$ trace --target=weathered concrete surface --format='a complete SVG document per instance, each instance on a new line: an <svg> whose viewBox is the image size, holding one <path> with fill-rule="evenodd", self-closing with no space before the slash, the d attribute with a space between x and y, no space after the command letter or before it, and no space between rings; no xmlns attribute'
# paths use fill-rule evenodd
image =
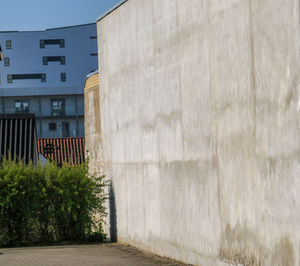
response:
<svg viewBox="0 0 300 266"><path fill-rule="evenodd" d="M107 175L112 178L115 197L118 239L146 249L158 254L175 258L190 263L215 266L222 263L248 265L268 265L285 266L300 265L300 147L299 0L129 0L98 22L101 115L102 161Z"/></svg>
<svg viewBox="0 0 300 266"><path fill-rule="evenodd" d="M99 152L101 149L101 125L100 116L99 81L99 73L95 73L87 77L85 84L84 91L85 120L84 118L85 128L85 148L90 161L91 172L98 171L102 168L97 162L101 160L101 152Z"/></svg>

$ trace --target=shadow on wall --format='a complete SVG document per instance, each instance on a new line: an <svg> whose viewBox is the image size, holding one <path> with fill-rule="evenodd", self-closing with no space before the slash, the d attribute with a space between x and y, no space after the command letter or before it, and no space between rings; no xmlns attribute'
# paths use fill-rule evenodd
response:
<svg viewBox="0 0 300 266"><path fill-rule="evenodd" d="M109 198L110 218L109 216L110 222L110 234L111 242L117 242L117 216L116 211L115 196L114 189L112 184L111 182L109 189Z"/></svg>

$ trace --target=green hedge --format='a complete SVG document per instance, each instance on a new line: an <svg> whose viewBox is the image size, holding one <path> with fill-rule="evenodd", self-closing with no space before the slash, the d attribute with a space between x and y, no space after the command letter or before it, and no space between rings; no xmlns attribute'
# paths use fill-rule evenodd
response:
<svg viewBox="0 0 300 266"><path fill-rule="evenodd" d="M4 161L0 167L0 246L15 246L39 244L45 244L61 242L78 242L94 240L99 241L105 240L105 235L102 230L102 219L106 215L105 211L104 202L106 198L104 191L106 184L103 176L88 175L88 170L86 165L73 166L67 165L59 167L53 163L48 163L43 166L39 164L38 166L26 165L22 162L18 163L11 161Z"/></svg>

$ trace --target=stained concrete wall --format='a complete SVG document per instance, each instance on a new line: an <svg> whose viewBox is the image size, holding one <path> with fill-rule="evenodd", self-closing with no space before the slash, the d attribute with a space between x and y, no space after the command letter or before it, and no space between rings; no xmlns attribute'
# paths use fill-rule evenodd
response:
<svg viewBox="0 0 300 266"><path fill-rule="evenodd" d="M212 266L229 264L287 266L300 265L300 135L299 0L129 0L118 8L98 21L101 118L102 158L105 174L112 178L116 209L118 240L130 243L160 255L172 257L189 263Z"/></svg>
<svg viewBox="0 0 300 266"><path fill-rule="evenodd" d="M101 161L101 127L100 116L99 81L99 73L95 73L87 77L85 84L84 91L84 100L85 116L84 120L85 130L85 148L88 154L91 172L100 171L101 169L101 163L97 163Z"/></svg>

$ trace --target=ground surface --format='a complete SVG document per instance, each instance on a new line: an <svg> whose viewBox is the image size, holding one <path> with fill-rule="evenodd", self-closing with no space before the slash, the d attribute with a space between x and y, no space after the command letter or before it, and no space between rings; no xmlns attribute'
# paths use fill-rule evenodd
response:
<svg viewBox="0 0 300 266"><path fill-rule="evenodd" d="M70 265L74 266L79 265L126 265L130 266L155 265L184 265L179 263L150 254L141 252L134 248L118 244L99 244L101 245L66 246L44 247L17 248L5 249L0 249L0 265L11 266L9 265L16 266L28 266L41 265L49 266L62 265L66 266Z"/></svg>

